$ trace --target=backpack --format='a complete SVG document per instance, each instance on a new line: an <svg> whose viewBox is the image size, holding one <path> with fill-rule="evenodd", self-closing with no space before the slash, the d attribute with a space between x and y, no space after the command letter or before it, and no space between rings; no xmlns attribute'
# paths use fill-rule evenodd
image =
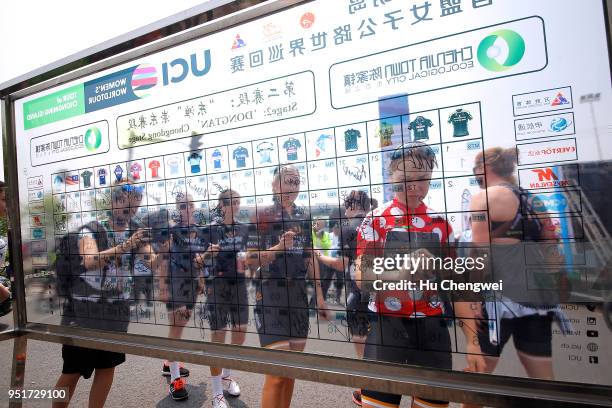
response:
<svg viewBox="0 0 612 408"><path fill-rule="evenodd" d="M504 185L512 190L519 200L519 208L520 216L503 223L498 227L491 231L491 236L503 236L507 231L517 227L516 223L520 221L518 226L521 230L522 234L520 243L512 245L491 245L493 262L497 267L493 270L497 277L493 280L502 279L504 283L504 295L516 302L524 306L537 308L541 306L558 304L564 297L569 287L567 277L562 270L556 271L559 265L541 265L526 262L538 258L545 258L542 248L537 242L543 240L544 225L540 217L545 211L536 212L532 204L533 195L519 187L512 185Z"/></svg>

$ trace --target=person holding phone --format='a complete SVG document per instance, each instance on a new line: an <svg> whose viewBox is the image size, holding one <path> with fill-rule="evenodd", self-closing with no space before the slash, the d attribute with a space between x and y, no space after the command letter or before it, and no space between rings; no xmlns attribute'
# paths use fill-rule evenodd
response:
<svg viewBox="0 0 612 408"><path fill-rule="evenodd" d="M424 233L437 236L441 254L452 256L452 249L447 246L453 241L452 229L448 222L425 205L424 200L428 194L432 173L438 166L436 155L430 147L420 142L412 142L399 147L392 154L388 169L394 193L393 199L367 214L358 230L357 241L356 281L361 290L370 291L369 311L375 315L366 342L364 358L369 359L452 370L451 340L446 320L449 316L444 309L441 295L435 291L393 291L389 290L371 291L370 282L378 277L372 273L373 258L385 256L385 248L401 251L396 244L387 242L390 236L399 234L398 230L405 230L404 235ZM482 371L485 365L478 346L474 321L475 315L468 302L455 302L454 307L454 316L462 320L461 327L466 338L468 367L469 371ZM361 401L363 407L373 408L386 407L399 407L401 395L362 389ZM412 407L437 407L448 406L448 402L432 400L413 396ZM432 257L431 242L424 249L413 246L405 252L415 251ZM419 271L416 276L421 276L428 271Z"/></svg>
<svg viewBox="0 0 612 408"><path fill-rule="evenodd" d="M120 332L127 332L129 321L130 276L122 272L131 261L132 253L150 242L150 235L142 228L130 233L130 221L138 209L142 198L142 191L139 186L121 184L115 186L111 192L112 214L110 218L101 222L91 222L63 238L59 248L56 248L57 256L55 267L59 279L62 283L58 289L61 296L65 298L61 324L65 326L75 326ZM81 376L87 379L95 372L89 396L89 407L103 407L113 382L115 368L125 361L126 354L67 345L62 345L63 366L61 375L55 387L67 387L70 400ZM53 408L66 407L69 402L53 402ZM118 317L115 321L103 317L112 312ZM87 310L89 317L83 317L74 310Z"/></svg>
<svg viewBox="0 0 612 408"><path fill-rule="evenodd" d="M168 240L169 250L165 256L168 260L166 267L159 270L161 300L166 302L166 308L169 316L171 316L168 338L181 339L185 327L191 319L197 298L202 290L203 260L207 239L202 229L196 225L195 207L192 196L180 193L176 197L176 210L169 220L169 236ZM172 399L177 401L187 399L188 395L184 378L190 375L189 370L176 361L164 361L162 369L162 375L170 377L169 393Z"/></svg>
<svg viewBox="0 0 612 408"><path fill-rule="evenodd" d="M244 344L248 324L249 312L244 257L246 252L249 235L248 225L237 221L240 209L241 197L238 192L228 189L219 193L217 206L213 211L213 219L203 235L209 240L206 253L207 277L205 281L206 302L205 307L211 330L211 341L220 343L224 343L228 326L231 330L231 344L240 345ZM213 408L227 408L227 403L224 397L224 391L236 398L241 392L238 383L232 378L230 369L215 367L210 367L213 398L212 402Z"/></svg>
<svg viewBox="0 0 612 408"><path fill-rule="evenodd" d="M295 203L300 192L301 178L298 168L290 164L275 168L272 184L273 206L258 208L254 223L257 227L260 250L248 252L247 265L251 271L256 271L255 277L261 281L257 291L257 304L255 310L255 318L261 346L267 348L300 351L304 350L310 328L307 278L315 281L317 305L321 318L329 318L330 313L326 308L319 281L318 264L313 256L312 245L312 228L309 214ZM262 395L261 407L272 408L288 408L291 402L295 379L266 374Z"/></svg>
<svg viewBox="0 0 612 408"><path fill-rule="evenodd" d="M346 274L345 278L347 294L346 306L348 330L358 358L362 359L364 354L365 342L370 325L367 302L362 301L362 294L355 281L355 264L357 241L357 230L370 209L371 201L367 191L353 190L344 198L344 217L341 223L339 251L339 257L333 257L315 249L315 253L319 262L328 267ZM352 392L352 400L356 405L361 405L361 393L359 389Z"/></svg>

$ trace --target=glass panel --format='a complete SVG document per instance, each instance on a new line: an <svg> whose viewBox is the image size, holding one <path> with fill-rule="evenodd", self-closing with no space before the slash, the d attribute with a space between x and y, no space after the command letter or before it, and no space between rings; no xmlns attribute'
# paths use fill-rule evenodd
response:
<svg viewBox="0 0 612 408"><path fill-rule="evenodd" d="M416 5L389 1L325 1L319 0L151 55L16 101L17 160L29 321L203 341L229 341L224 331L246 333L243 344L462 371L467 367L503 375L611 385L612 369L604 361L610 339L610 276L612 215L606 200L612 159L610 74L602 6L567 0L513 1L486 0L425 2Z"/></svg>

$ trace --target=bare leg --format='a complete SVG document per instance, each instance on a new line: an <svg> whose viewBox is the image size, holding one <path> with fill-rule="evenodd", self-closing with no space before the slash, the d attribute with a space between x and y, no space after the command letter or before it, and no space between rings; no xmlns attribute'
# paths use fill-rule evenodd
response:
<svg viewBox="0 0 612 408"><path fill-rule="evenodd" d="M351 341L354 341L354 346L356 353L358 359L363 359L365 348L365 337L356 337Z"/></svg>
<svg viewBox="0 0 612 408"><path fill-rule="evenodd" d="M247 326L246 325L242 325L238 327L238 330L232 330L231 337L231 344L236 345L241 345L245 342Z"/></svg>
<svg viewBox="0 0 612 408"><path fill-rule="evenodd" d="M95 375L92 384L89 397L89 408L103 408L112 385L113 381L115 367L111 368L99 368L95 370Z"/></svg>
<svg viewBox="0 0 612 408"><path fill-rule="evenodd" d="M185 326L189 320L191 315L190 311L184 307L180 307L174 311L173 321L173 325L169 326L169 332L168 337L172 339L180 339Z"/></svg>
<svg viewBox="0 0 612 408"><path fill-rule="evenodd" d="M295 383L295 379L291 378L286 378L284 386L284 404L285 402L284 408L290 408ZM302 353L305 348L306 344L306 340L305 339L299 340L290 341L290 349L293 351L298 351Z"/></svg>
<svg viewBox="0 0 612 408"><path fill-rule="evenodd" d="M553 380L554 378L553 366L552 361L552 357L543 357L530 355L519 351L517 352L519 359L524 367L527 373L528 377L533 378L549 380Z"/></svg>
<svg viewBox="0 0 612 408"><path fill-rule="evenodd" d="M211 332L211 341L214 342L219 343L223 343L225 342L225 338L226 336L225 331L221 330L216 330ZM211 376L218 376L222 374L222 368L216 367L212 367L211 365L210 370Z"/></svg>
<svg viewBox="0 0 612 408"><path fill-rule="evenodd" d="M76 388L76 386L80 378L80 374L76 373L77 374L61 374L55 387L58 388L63 388L68 387L68 402L64 402L54 401L52 404L52 408L63 408L68 407L70 400L72 397Z"/></svg>
<svg viewBox="0 0 612 408"><path fill-rule="evenodd" d="M288 407L285 401L285 382L288 378L266 375L264 385L262 391L262 400L261 407L280 408L284 408Z"/></svg>
<svg viewBox="0 0 612 408"><path fill-rule="evenodd" d="M492 373L495 369L499 361L499 357L484 356L486 367L485 373L489 373L488 374ZM480 405L463 403L462 408L479 408L483 407Z"/></svg>

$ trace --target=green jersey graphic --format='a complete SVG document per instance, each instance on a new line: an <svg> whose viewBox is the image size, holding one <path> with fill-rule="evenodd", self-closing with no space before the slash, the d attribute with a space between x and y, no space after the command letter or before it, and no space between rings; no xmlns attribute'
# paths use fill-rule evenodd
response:
<svg viewBox="0 0 612 408"><path fill-rule="evenodd" d="M429 140L428 128L433 126L432 121L422 116L417 116L414 121L409 123L408 129L413 131L413 141L425 140Z"/></svg>
<svg viewBox="0 0 612 408"><path fill-rule="evenodd" d="M350 152L358 150L358 140L361 136L361 132L355 129L349 129L344 132L345 142L345 151Z"/></svg>
<svg viewBox="0 0 612 408"><path fill-rule="evenodd" d="M453 137L461 137L469 135L468 126L468 121L473 119L472 115L467 111L462 110L464 109L458 109L449 116L448 123L452 123L454 128Z"/></svg>

